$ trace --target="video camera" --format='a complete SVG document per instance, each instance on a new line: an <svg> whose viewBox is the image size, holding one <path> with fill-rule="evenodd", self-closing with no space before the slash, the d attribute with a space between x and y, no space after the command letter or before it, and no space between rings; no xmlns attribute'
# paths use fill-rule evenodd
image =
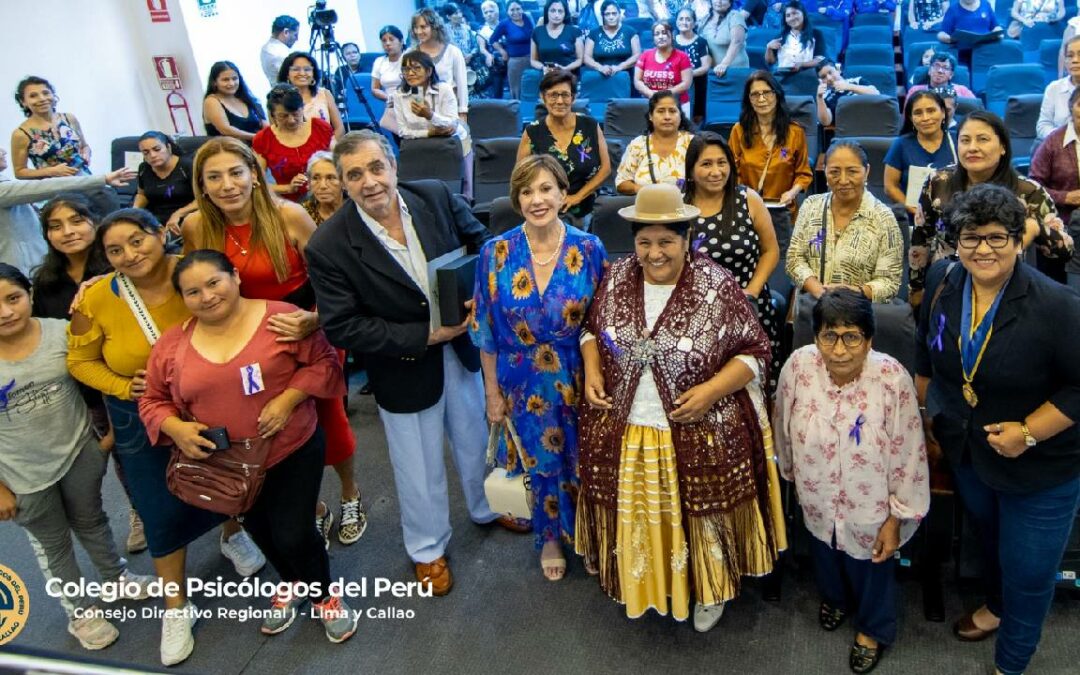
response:
<svg viewBox="0 0 1080 675"><path fill-rule="evenodd" d="M335 10L327 9L327 0L316 0L314 4L309 8L308 19L309 25L316 30L320 30L332 27L338 20L338 16Z"/></svg>

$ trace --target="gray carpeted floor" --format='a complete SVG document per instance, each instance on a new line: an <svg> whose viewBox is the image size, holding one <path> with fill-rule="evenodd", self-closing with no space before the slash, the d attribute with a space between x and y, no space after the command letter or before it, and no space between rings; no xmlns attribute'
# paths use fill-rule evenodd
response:
<svg viewBox="0 0 1080 675"><path fill-rule="evenodd" d="M788 574L782 603L765 603L753 582L727 609L719 625L707 635L696 634L691 627L654 614L631 622L574 560L563 582L544 581L529 537L475 526L467 518L456 483L452 488L454 536L449 548L456 587L446 598L418 599L369 598L350 600L353 608L413 610L415 619L363 619L356 637L341 646L327 643L317 622L304 618L283 634L269 638L259 635L258 623L212 618L197 625L195 654L177 670L222 673L408 673L431 672L462 673L615 673L676 671L693 672L845 674L852 631L846 626L832 634L821 631L816 620L818 600L806 573ZM381 427L371 397L352 397L351 418L359 439L358 472L371 524L362 540L348 549L334 541L331 548L331 576L355 580L367 576L370 590L376 577L411 582L413 570L402 545L393 480ZM928 623L922 619L918 585L904 583L900 637L875 672L974 674L992 672L993 643L962 644L951 637L948 623ZM31 592L31 617L14 645L84 655L77 642L65 632L65 618L57 602L45 595L43 580L24 534L9 522L0 524L0 563L11 567L26 580ZM1080 616L1078 599L1058 594L1030 673L1080 673ZM158 667L159 621L139 619L122 623L119 642L94 656L151 668ZM189 549L188 570L191 575L237 579L229 563L219 554L215 535L207 535ZM118 543L127 536L127 508L118 484L110 471L104 491ZM267 602L194 598L200 608L266 606ZM961 598L950 584L946 591L947 614L956 617L976 598ZM331 471L326 472L322 494L329 503L337 503L339 484ZM131 557L131 568L141 572L152 571L146 553ZM277 580L268 566L261 576ZM152 603L128 603L137 610ZM80 551L85 571L90 569Z"/></svg>

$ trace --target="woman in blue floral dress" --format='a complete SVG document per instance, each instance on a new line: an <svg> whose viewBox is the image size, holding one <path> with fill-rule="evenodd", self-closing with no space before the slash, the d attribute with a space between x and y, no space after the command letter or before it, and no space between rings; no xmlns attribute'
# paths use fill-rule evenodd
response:
<svg viewBox="0 0 1080 675"><path fill-rule="evenodd" d="M546 73L539 84L541 100L547 113L527 126L522 134L517 156L518 161L530 155L547 154L556 159L563 169L569 182L563 219L578 228L589 230L596 192L610 174L611 168L606 140L598 122L590 116L573 112L574 92L574 77L562 69Z"/></svg>
<svg viewBox="0 0 1080 675"><path fill-rule="evenodd" d="M532 524L545 578L554 581L562 579L566 563L561 544L573 545L578 482L577 409L583 378L579 341L581 325L605 268L605 251L599 239L565 223L558 217L567 196L568 180L559 162L549 155L532 155L518 162L511 176L511 204L526 222L485 244L478 263L475 292L475 315L469 332L481 352L489 421L494 424L509 416L522 446L518 448L504 433L499 456L511 475L529 472L533 499Z"/></svg>

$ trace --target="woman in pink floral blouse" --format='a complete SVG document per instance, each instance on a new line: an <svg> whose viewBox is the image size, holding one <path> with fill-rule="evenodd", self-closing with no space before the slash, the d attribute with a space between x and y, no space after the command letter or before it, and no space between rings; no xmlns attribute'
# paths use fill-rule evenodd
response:
<svg viewBox="0 0 1080 675"><path fill-rule="evenodd" d="M871 301L855 290L842 288L827 291L814 306L812 321L816 343L796 350L780 372L774 424L781 475L795 482L811 542L817 582L822 598L818 623L828 632L837 629L851 611L856 634L848 660L852 672L867 673L876 666L884 647L895 641L897 608L893 553L912 536L929 508L928 469L920 414L912 378L896 359L872 349L874 319Z"/></svg>

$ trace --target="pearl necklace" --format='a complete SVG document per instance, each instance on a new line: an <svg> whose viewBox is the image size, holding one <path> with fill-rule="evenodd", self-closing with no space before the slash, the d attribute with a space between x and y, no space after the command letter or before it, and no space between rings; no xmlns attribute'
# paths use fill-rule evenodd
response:
<svg viewBox="0 0 1080 675"><path fill-rule="evenodd" d="M537 259L534 254L529 237L527 226L523 226L523 229L529 254L535 265L542 267L549 265L555 260L561 251L562 246L566 231L565 225L561 228L559 239L553 253L547 259L542 261Z"/></svg>

